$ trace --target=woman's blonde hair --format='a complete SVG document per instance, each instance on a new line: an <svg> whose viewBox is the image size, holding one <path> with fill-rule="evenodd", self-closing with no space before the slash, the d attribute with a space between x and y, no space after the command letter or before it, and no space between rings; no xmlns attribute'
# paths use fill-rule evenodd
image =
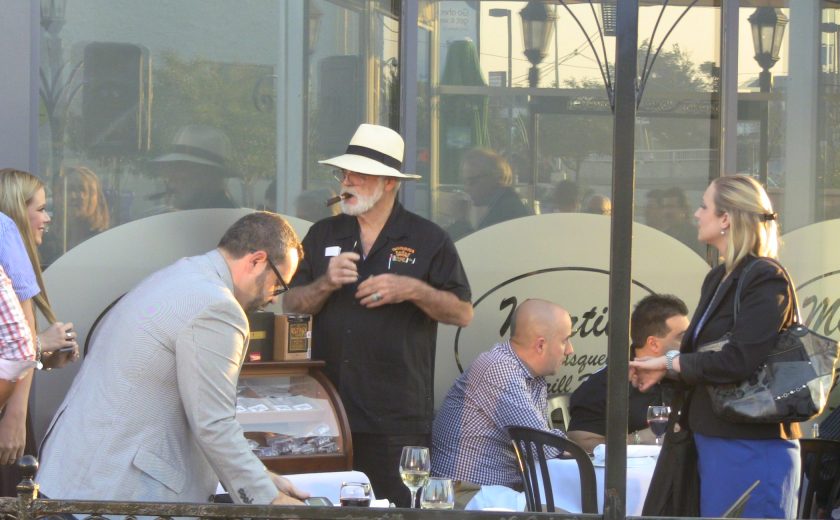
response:
<svg viewBox="0 0 840 520"><path fill-rule="evenodd" d="M91 202L91 208L84 208L88 211L85 217L90 227L93 231L100 232L107 230L110 224L110 216L107 201L104 195L99 178L93 171L86 167L82 166L68 168L65 173L68 181L72 173L77 174L82 184L95 198Z"/></svg>
<svg viewBox="0 0 840 520"><path fill-rule="evenodd" d="M45 185L39 178L26 172L10 168L0 169L0 211L6 214L16 223L28 254L41 292L34 297L35 304L51 324L57 321L52 309L43 283L40 260L34 233L30 225L27 206L39 189L44 189Z"/></svg>
<svg viewBox="0 0 840 520"><path fill-rule="evenodd" d="M725 257L726 269L728 273L748 254L773 258L778 258L779 237L777 215L773 211L772 204L764 188L754 178L744 175L731 175L715 179L712 183L715 188L714 202L716 211L719 216L725 213L729 214L730 226L726 236L727 246Z"/></svg>

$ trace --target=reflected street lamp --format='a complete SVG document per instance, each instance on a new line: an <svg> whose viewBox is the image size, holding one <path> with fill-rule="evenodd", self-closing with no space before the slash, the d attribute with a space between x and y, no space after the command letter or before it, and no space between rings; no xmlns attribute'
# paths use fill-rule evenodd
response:
<svg viewBox="0 0 840 520"><path fill-rule="evenodd" d="M529 87L534 88L538 86L539 78L538 64L545 58L548 45L554 29L555 14L549 10L544 2L539 0L530 0L520 12L523 27L524 53L531 64L529 72ZM538 146L538 127L534 99L532 94L529 112L529 148L531 172L531 183L529 197L532 203L535 214L539 214L539 210L536 193L539 175Z"/></svg>
<svg viewBox="0 0 840 520"><path fill-rule="evenodd" d="M765 7L759 7L748 19L751 26L755 54L754 58L762 69L759 78L760 93L769 93L772 85L772 77L769 71L779 59L779 53L788 19L779 8ZM767 166L769 153L768 148L768 111L769 100L763 100L761 109L760 130L759 173L760 181L766 188L768 175Z"/></svg>
<svg viewBox="0 0 840 520"><path fill-rule="evenodd" d="M498 8L489 9L489 16L494 17L507 18L508 57L507 82L507 87L512 87L512 15L511 10Z"/></svg>
<svg viewBox="0 0 840 520"><path fill-rule="evenodd" d="M508 126L507 130L508 138L508 154L513 154L513 103L512 78L512 13L510 9L495 8L489 10L490 17L498 17L507 18L507 34L508 52L507 57L508 61L507 66L507 75L506 86L510 95L508 106Z"/></svg>
<svg viewBox="0 0 840 520"><path fill-rule="evenodd" d="M523 27L524 53L532 66L529 72L529 86L534 87L538 86L539 77L538 66L546 56L546 52L554 27L554 13L549 10L543 1L537 0L530 0L520 12Z"/></svg>
<svg viewBox="0 0 840 520"><path fill-rule="evenodd" d="M66 0L41 0L40 7L40 24L45 31L53 37L57 36L63 27L66 21Z"/></svg>

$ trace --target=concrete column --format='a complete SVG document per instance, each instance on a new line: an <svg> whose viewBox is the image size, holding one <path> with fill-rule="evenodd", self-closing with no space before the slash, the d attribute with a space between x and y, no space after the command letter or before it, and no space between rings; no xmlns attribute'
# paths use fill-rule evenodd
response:
<svg viewBox="0 0 840 520"><path fill-rule="evenodd" d="M38 158L39 46L40 29L39 20L39 2L26 2L15 1L2 3L2 14L0 14L0 71L0 122L0 168L10 167L37 172Z"/></svg>

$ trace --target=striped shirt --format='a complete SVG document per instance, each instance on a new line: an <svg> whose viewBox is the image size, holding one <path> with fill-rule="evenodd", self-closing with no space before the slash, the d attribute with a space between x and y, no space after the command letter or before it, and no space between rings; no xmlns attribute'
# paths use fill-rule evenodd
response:
<svg viewBox="0 0 840 520"><path fill-rule="evenodd" d="M0 379L15 380L20 376L22 372L33 366L36 354L33 338L11 280L6 274L4 269L0 265Z"/></svg>
<svg viewBox="0 0 840 520"><path fill-rule="evenodd" d="M509 342L496 344L490 351L481 354L456 381L446 397L434 421L432 439L432 475L462 480L481 485L502 485L520 489L522 481L510 438L504 429L508 426L525 426L563 435L562 431L549 429L546 412L547 402L547 388L545 378L533 376L512 349Z"/></svg>

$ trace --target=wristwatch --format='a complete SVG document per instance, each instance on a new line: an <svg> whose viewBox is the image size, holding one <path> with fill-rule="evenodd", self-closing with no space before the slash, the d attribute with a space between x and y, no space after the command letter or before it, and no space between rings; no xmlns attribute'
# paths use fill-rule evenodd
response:
<svg viewBox="0 0 840 520"><path fill-rule="evenodd" d="M673 365L674 359L680 355L680 351L676 350L670 350L665 355L665 365L668 377L677 377L677 372L673 370Z"/></svg>

